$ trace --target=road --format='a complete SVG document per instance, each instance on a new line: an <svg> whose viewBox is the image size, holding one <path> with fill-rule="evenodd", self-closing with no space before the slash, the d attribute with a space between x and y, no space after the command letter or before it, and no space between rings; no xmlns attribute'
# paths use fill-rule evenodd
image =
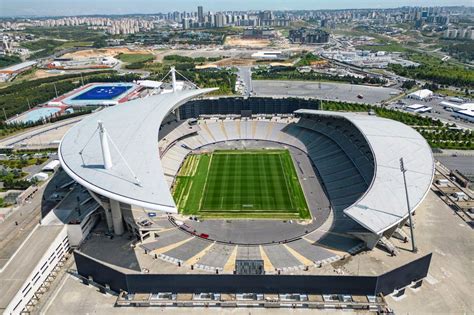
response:
<svg viewBox="0 0 474 315"><path fill-rule="evenodd" d="M250 96L253 90L252 82L252 78L251 67L247 67L243 66L238 68L238 76L243 83L245 87L244 94L244 96Z"/></svg>
<svg viewBox="0 0 474 315"><path fill-rule="evenodd" d="M20 245L37 225L43 215L49 212L58 202L48 198L55 192L56 185L61 185L70 180L65 172L61 172L56 176L42 185L30 200L16 210L0 224L0 269L4 266Z"/></svg>
<svg viewBox="0 0 474 315"><path fill-rule="evenodd" d="M11 135L0 140L0 148L11 148L18 145L22 142L33 137L59 128L65 126L74 124L78 122L88 115L84 115L75 117L68 119L62 120L58 122L45 124L46 125L41 125L22 132L18 134Z"/></svg>

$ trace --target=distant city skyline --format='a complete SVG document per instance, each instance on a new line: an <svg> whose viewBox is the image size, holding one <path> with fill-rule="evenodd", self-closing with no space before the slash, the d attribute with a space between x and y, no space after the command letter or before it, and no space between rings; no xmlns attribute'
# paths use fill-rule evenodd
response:
<svg viewBox="0 0 474 315"><path fill-rule="evenodd" d="M405 6L472 6L473 2L469 0L417 0L413 1L405 0L388 1L370 0L353 1L347 0L322 0L318 1L310 0L295 0L290 3L286 0L261 0L257 1L245 0L236 1L224 0L182 0L174 2L158 0L154 1L148 0L83 0L75 2L60 0L39 1L35 0L0 0L0 16L4 17L27 16L62 16L85 15L100 15L141 14L164 13L174 11L185 11L192 12L197 11L197 6L203 6L205 12L211 11L242 10L312 10L335 9L354 9L371 8L375 9L390 8Z"/></svg>

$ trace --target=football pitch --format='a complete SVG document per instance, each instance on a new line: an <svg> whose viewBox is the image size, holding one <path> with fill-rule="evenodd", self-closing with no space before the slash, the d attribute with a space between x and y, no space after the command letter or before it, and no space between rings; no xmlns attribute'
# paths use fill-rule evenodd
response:
<svg viewBox="0 0 474 315"><path fill-rule="evenodd" d="M188 156L180 170L174 186L173 195L180 213L187 215L196 215L207 218L249 218L282 219L307 219L311 217L289 150L218 150L210 153Z"/></svg>

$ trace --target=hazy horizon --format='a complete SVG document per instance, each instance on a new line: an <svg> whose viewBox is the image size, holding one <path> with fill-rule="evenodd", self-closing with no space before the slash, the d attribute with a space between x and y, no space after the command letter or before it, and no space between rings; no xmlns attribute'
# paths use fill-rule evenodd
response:
<svg viewBox="0 0 474 315"><path fill-rule="evenodd" d="M422 6L472 6L472 0L460 0L454 1L444 0L416 1L398 0L387 2L371 0L364 0L356 2L347 0L322 0L318 1L306 0L294 0L289 5L288 0L262 0L258 1L244 0L237 1L217 0L200 1L196 0L182 0L178 2L174 2L159 0L152 1L148 0L83 0L79 2L74 2L62 0L49 0L44 2L36 0L0 0L0 16L5 17L32 16L63 16L86 15L107 15L163 13L175 11L186 11L191 12L196 11L198 5L202 5L205 11L218 11L233 10L237 11L254 10L313 10L336 9L361 9L368 8L377 9L407 6L417 7Z"/></svg>

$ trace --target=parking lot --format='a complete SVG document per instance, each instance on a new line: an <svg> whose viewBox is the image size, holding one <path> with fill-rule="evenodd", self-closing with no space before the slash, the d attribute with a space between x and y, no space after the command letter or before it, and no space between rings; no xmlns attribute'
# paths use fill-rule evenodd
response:
<svg viewBox="0 0 474 315"><path fill-rule="evenodd" d="M455 103L450 101L449 102L449 97L434 97L427 100L420 100L405 98L395 103L390 104L388 108L393 108L402 109L406 106L417 104L423 105L427 107L432 107L431 113L427 113L419 114L426 116L443 120L445 122L453 123L462 128L474 129L474 123L466 121L463 121L458 118L452 117L452 112L445 109L440 103L444 101L446 102ZM461 105L461 103L456 103L454 104Z"/></svg>
<svg viewBox="0 0 474 315"><path fill-rule="evenodd" d="M253 90L257 96L296 97L313 97L325 100L342 101L358 103L363 103L375 105L379 104L383 101L388 99L392 96L401 93L397 89L381 87L347 84L348 83L325 82L295 81L265 80L252 80Z"/></svg>

